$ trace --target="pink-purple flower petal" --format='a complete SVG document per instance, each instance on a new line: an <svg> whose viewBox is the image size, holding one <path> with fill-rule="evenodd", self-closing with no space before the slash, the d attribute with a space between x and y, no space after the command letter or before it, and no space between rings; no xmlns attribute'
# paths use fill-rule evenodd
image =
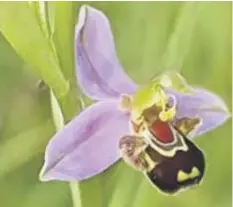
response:
<svg viewBox="0 0 233 207"><path fill-rule="evenodd" d="M118 102L114 101L104 101L92 105L82 112L61 130L55 134L55 135L51 140L46 149L45 159L45 163L40 174L40 179L44 181L53 180L64 180L68 181L77 180L81 180L89 178L105 170L120 158L118 146L119 139L124 135L129 134L129 116L117 110Z"/></svg>
<svg viewBox="0 0 233 207"><path fill-rule="evenodd" d="M113 99L119 97L123 93L127 94L131 94L136 90L136 85L127 75L122 68L118 60L115 49L113 36L111 30L109 22L107 18L102 12L88 6L81 6L80 12L76 29L75 40L75 49L77 73L77 78L81 88L86 95L95 100Z"/></svg>
<svg viewBox="0 0 233 207"><path fill-rule="evenodd" d="M230 116L230 114L228 110L226 105L222 99L213 93L203 89L195 88L190 88L192 92L193 93L179 93L175 91L171 90L168 91L175 96L177 101L177 114L176 118L179 119L183 117L187 117L191 118L193 117L197 117L201 118L201 124L191 135L191 137L194 137L199 136L223 124Z"/></svg>

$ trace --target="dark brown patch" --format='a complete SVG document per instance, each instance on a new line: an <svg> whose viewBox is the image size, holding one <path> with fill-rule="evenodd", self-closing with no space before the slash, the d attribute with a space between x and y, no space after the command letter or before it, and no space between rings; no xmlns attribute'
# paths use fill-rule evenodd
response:
<svg viewBox="0 0 233 207"><path fill-rule="evenodd" d="M149 172L147 174L148 177L154 185L158 187L162 191L168 193L175 193L181 189L185 187L191 186L196 184L200 182L204 174L205 166L204 156L201 150L198 149L191 141L184 137L185 142L188 147L188 151L177 151L173 157L167 157L162 155L157 152L150 146L145 150L151 158L153 160L158 164ZM200 175L194 178L181 182L177 182L177 175L180 169L181 170L186 173L190 173L193 167L195 167L200 171Z"/></svg>

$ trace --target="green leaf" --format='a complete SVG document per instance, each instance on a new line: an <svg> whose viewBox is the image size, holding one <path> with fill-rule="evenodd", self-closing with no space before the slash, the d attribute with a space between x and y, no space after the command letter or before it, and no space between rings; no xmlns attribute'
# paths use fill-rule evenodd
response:
<svg viewBox="0 0 233 207"><path fill-rule="evenodd" d="M42 30L46 36L46 38L49 38L51 33L48 19L48 3L43 1L35 2L30 1L28 2L33 11Z"/></svg>
<svg viewBox="0 0 233 207"><path fill-rule="evenodd" d="M57 100L52 90L50 90L50 99L51 103L52 115L53 121L57 130L62 129L64 126L64 122L65 124L63 114L58 101Z"/></svg>
<svg viewBox="0 0 233 207"><path fill-rule="evenodd" d="M76 80L74 66L74 33L77 13L74 6L74 2L67 2L63 1L65 2L48 2L49 20L52 33L52 38L55 45L58 58L61 65L61 68L66 78L76 85Z"/></svg>
<svg viewBox="0 0 233 207"><path fill-rule="evenodd" d="M46 38L39 24L37 18L27 2L0 2L0 30L5 37L17 52L25 61L29 65L31 70L37 73L54 91L57 97L63 97L69 90L69 83L65 79L61 71L57 61L56 56L49 42ZM18 15L11 15L16 14Z"/></svg>
<svg viewBox="0 0 233 207"><path fill-rule="evenodd" d="M30 2L30 6L34 11L36 17L37 17L39 24L44 32L46 36L49 40L56 54L63 73L68 80L76 84L75 72L74 67L74 34L77 14L73 2L46 2L40 1L42 2Z"/></svg>
<svg viewBox="0 0 233 207"><path fill-rule="evenodd" d="M60 103L61 108L63 112L65 122L70 121L79 110L80 112L80 106L79 101L77 97L80 92L77 85L75 73L74 60L74 36L75 24L76 20L75 7L73 2L46 2L45 6L46 12L46 19L48 27L49 39L55 53L61 69L65 77L70 83L70 89L68 94L62 99L57 99Z"/></svg>

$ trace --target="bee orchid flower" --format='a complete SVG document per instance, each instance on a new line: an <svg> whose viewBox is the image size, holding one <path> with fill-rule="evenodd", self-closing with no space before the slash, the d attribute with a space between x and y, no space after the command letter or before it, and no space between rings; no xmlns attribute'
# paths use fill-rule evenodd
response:
<svg viewBox="0 0 233 207"><path fill-rule="evenodd" d="M117 57L109 21L102 12L88 6L81 6L75 33L75 49L77 80L80 87L83 93L95 102L95 103L86 108L53 136L47 146L45 154L45 162L40 174L40 179L43 181L55 180L72 181L77 180L79 181L90 178L106 170L121 158L119 144L121 137L131 134L131 129L130 124L132 120L140 119L142 111L150 107L155 103L162 108L160 115L160 119L168 122L173 122L185 118L199 118L200 124L193 132L189 138L197 137L211 130L224 123L229 117L229 112L223 100L213 93L203 89L188 86L185 81L179 74L173 73L166 73L153 81L146 87L140 87L130 79L124 71ZM162 109L167 105L168 109Z"/></svg>

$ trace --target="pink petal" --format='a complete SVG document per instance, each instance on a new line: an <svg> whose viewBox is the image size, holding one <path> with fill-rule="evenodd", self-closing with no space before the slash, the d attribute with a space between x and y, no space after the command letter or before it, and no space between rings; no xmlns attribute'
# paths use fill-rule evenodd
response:
<svg viewBox="0 0 233 207"><path fill-rule="evenodd" d="M64 180L68 181L75 180L84 180L102 172L118 160L120 156L118 148L118 144L120 137L126 134L129 134L128 116L117 110L118 101L106 101L104 102L99 102L89 107L76 117L53 137L47 147L45 157L45 163L41 172L40 177L42 181L55 180Z"/></svg>
<svg viewBox="0 0 233 207"><path fill-rule="evenodd" d="M179 119L183 117L199 117L202 119L202 123L200 127L195 130L195 132L191 134L191 137L198 136L199 136L223 124L230 116L229 112L226 105L222 99L215 94L206 90L197 88L190 89L194 92L190 94L179 93L174 91L170 91L170 93L174 95L176 97L177 101L177 114L176 118Z"/></svg>
<svg viewBox="0 0 233 207"><path fill-rule="evenodd" d="M87 6L82 6L80 10L79 19L76 29L75 44L76 56L77 76L80 86L84 93L92 99L99 100L110 99L118 97L123 93L128 94L132 94L135 90L136 86L123 70L117 58L114 45L114 41L109 22L106 16L101 12L97 10Z"/></svg>

